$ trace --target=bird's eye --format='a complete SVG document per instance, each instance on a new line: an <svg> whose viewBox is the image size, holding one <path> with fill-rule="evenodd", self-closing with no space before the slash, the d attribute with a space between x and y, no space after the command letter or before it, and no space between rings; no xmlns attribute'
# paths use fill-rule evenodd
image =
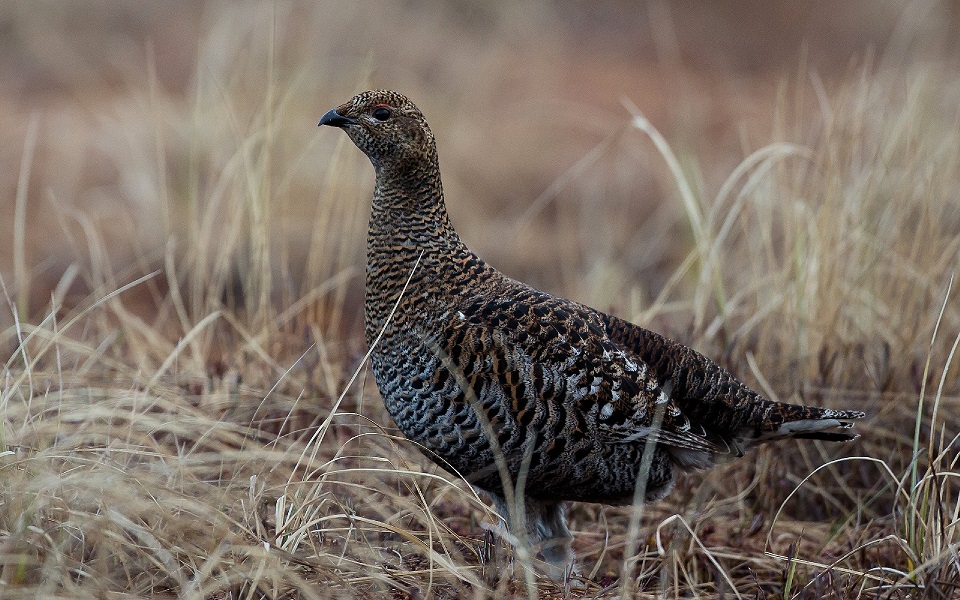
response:
<svg viewBox="0 0 960 600"><path fill-rule="evenodd" d="M384 107L378 107L371 112L372 116L376 119L380 121L386 121L391 115L391 109Z"/></svg>

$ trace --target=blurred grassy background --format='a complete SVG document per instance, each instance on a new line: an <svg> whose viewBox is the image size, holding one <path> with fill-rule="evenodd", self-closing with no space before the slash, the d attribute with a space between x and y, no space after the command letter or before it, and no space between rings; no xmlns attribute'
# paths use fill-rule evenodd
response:
<svg viewBox="0 0 960 600"><path fill-rule="evenodd" d="M304 263L325 179L339 137L315 128L316 117L364 87L396 88L416 99L438 136L450 211L461 233L480 255L519 279L596 304L622 304L628 280L650 300L682 258L685 246L650 248L664 222L662 204L677 203L667 171L645 140L621 134L629 118L621 100L631 99L665 134L710 195L747 153L789 132L773 132L777 99L787 83L832 90L873 62L895 75L918 64L935 66L937 75L957 80L956 43L960 22L960 2L764 2L626 1L489 3L456 1L364 3L330 2L73 2L4 0L0 14L0 214L0 274L13 285L15 202L31 117L37 124L36 148L25 190L25 254L33 312L44 306L69 264L89 265L89 238L95 231L114 271L139 263L139 271L157 267L170 234L183 239L242 140L263 124L265 107L274 112L270 162L280 184L268 194L273 261L288 252L293 264ZM352 150L343 159L358 174L349 192L357 208L346 210L356 228L335 228L349 264L362 264L362 227L371 178ZM802 110L818 111L813 101Z"/></svg>

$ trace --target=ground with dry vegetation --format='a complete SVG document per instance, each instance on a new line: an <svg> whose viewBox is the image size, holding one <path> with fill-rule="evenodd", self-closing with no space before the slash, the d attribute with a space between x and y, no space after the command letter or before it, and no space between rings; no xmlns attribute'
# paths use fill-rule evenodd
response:
<svg viewBox="0 0 960 600"><path fill-rule="evenodd" d="M99 3L9 2L0 11L0 299L0 598L625 598L956 598L960 593L960 394L955 353L960 335L960 86L955 3L762 4L666 2L532 3L496 9L460 4L383 5L374 16L349 3ZM392 427L365 364L361 332L363 238L373 173L342 135L315 129L316 118L361 87L396 87L418 101L437 133L452 217L468 243L506 273L669 334L709 354L772 398L867 410L859 440L846 445L785 442L682 482L666 500L644 508L574 505L570 510L581 577L559 583L532 577L489 529L495 518L484 498L428 461Z"/></svg>

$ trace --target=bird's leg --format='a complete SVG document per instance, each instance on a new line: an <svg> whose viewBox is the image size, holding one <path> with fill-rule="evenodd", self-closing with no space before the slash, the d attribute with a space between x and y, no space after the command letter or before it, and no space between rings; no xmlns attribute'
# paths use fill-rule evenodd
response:
<svg viewBox="0 0 960 600"><path fill-rule="evenodd" d="M494 504L497 510L506 521L507 531L511 534L505 537L516 542L529 544L530 551L535 554L538 552L549 566L548 573L551 578L559 580L574 571L573 565L574 555L572 549L572 535L566 524L564 502L544 502L529 498L524 498L522 512L511 506L501 497L493 495Z"/></svg>
<svg viewBox="0 0 960 600"><path fill-rule="evenodd" d="M528 530L533 529L530 533L532 547L539 549L541 555L550 566L549 575L554 579L562 579L573 570L574 555L572 549L572 535L566 523L564 504L560 502L552 503L544 503L532 502L528 500L527 505Z"/></svg>

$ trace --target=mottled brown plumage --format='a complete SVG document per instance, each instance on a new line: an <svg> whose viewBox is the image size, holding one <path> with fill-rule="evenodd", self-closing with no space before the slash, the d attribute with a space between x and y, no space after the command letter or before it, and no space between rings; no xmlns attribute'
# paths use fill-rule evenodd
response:
<svg viewBox="0 0 960 600"><path fill-rule="evenodd" d="M405 97L392 91L369 91L325 114L319 124L341 127L371 161L377 174L367 241L365 321L374 374L387 409L405 435L418 444L430 458L490 494L515 535L525 535L557 569L564 567L571 558L562 502L569 500L615 504L632 503L640 474L646 469L645 499L652 502L670 491L676 468L707 468L718 455L740 455L753 444L791 436L839 441L855 437L843 431L864 413L784 404L766 400L710 360L687 347L625 321L572 301L546 294L501 274L471 252L461 241L450 222L445 208L435 140L420 111ZM515 487L523 487L523 511L507 501ZM642 459L649 438L656 442L646 465Z"/></svg>

